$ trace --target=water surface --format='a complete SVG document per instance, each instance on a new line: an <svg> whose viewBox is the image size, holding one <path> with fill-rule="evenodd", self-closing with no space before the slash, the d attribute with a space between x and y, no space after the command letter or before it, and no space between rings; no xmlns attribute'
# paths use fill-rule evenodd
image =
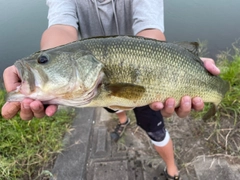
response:
<svg viewBox="0 0 240 180"><path fill-rule="evenodd" d="M168 41L188 41L207 40L210 53L209 56L214 57L218 52L231 47L231 43L240 37L240 0L220 0L216 1L202 0L193 0L189 1L183 0L165 0L165 33ZM47 7L44 0L0 0L0 78L4 69L8 66L13 64L16 60L39 50L40 39L43 32L47 27Z"/></svg>

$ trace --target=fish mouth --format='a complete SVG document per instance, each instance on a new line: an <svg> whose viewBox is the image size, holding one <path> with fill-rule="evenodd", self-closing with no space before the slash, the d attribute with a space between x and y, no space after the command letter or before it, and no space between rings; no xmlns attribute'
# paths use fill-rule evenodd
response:
<svg viewBox="0 0 240 180"><path fill-rule="evenodd" d="M60 94L56 96L47 94L45 92L41 92L40 88L38 88L37 84L39 83L38 80L39 77L34 69L35 68L32 68L30 64L22 62L23 61L16 61L14 65L15 65L20 81L21 79L21 84L17 87L15 91L11 92L8 97L8 101L20 101L27 97L30 98L42 101L43 104L55 104L71 106L76 107L80 107L89 104L94 98L100 94L103 81L105 74L101 68L98 73L96 73L95 81L94 82L89 89L85 89L85 90L84 94L83 92L80 97L72 96L71 98L67 97L69 94ZM68 92L72 92L70 94L73 94L74 88L70 91L68 88Z"/></svg>
<svg viewBox="0 0 240 180"><path fill-rule="evenodd" d="M18 61L13 65L15 66L17 70L18 76L21 82L20 86L18 86L16 91L17 91L25 95L29 95L33 90L34 92L35 87L34 83L35 79L34 74L32 72L31 68L28 64L24 64L20 61Z"/></svg>

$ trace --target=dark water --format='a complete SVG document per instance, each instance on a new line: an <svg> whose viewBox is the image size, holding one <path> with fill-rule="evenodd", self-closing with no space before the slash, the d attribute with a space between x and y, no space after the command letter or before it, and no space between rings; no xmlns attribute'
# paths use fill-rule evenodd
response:
<svg viewBox="0 0 240 180"><path fill-rule="evenodd" d="M168 41L195 41L199 39L202 41L207 40L208 44L209 56L213 58L221 51L226 50L226 48L231 48L231 44L235 41L240 38L240 0L193 0L189 1L183 0L165 0L165 33Z"/></svg>
<svg viewBox="0 0 240 180"><path fill-rule="evenodd" d="M202 0L193 0L189 1L183 0L165 0L165 33L168 41L187 41L208 40L208 49L210 52L209 56L214 57L218 52L231 47L231 43L240 37L240 0L220 0L216 1ZM0 78L4 69L8 66L13 64L16 60L39 50L39 44L42 33L47 27L47 7L44 0L0 0Z"/></svg>
<svg viewBox="0 0 240 180"><path fill-rule="evenodd" d="M47 27L47 7L44 0L0 0L0 77L2 77L2 72L7 66L11 65L18 59L28 55L35 51L39 50L40 44L40 39L43 32Z"/></svg>

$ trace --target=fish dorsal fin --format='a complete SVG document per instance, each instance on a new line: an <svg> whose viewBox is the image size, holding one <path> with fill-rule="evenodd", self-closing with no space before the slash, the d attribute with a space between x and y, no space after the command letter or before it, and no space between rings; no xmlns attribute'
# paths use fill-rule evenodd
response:
<svg viewBox="0 0 240 180"><path fill-rule="evenodd" d="M197 42L176 42L174 43L186 49L197 56L199 56L199 49L198 51L199 47L199 43Z"/></svg>
<svg viewBox="0 0 240 180"><path fill-rule="evenodd" d="M106 89L110 92L109 94L110 96L114 96L131 100L137 100L141 98L145 91L145 88L142 86L132 84L128 83L115 83L117 84L112 84L106 85Z"/></svg>

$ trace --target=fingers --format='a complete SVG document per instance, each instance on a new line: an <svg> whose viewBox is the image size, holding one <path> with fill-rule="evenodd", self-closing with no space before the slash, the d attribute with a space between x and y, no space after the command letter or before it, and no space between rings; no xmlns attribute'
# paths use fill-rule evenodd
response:
<svg viewBox="0 0 240 180"><path fill-rule="evenodd" d="M190 112L192 107L191 100L192 99L188 96L186 96L182 98L180 102L180 105L177 109L176 107L176 112L179 117L182 118L186 117Z"/></svg>
<svg viewBox="0 0 240 180"><path fill-rule="evenodd" d="M149 105L152 110L157 111L162 109L163 107L163 103L159 102L155 102L153 103L152 103Z"/></svg>
<svg viewBox="0 0 240 180"><path fill-rule="evenodd" d="M21 119L26 120L31 120L33 117L33 113L30 107L30 103L34 101L30 99L24 99L21 104L21 108L20 115Z"/></svg>
<svg viewBox="0 0 240 180"><path fill-rule="evenodd" d="M219 68L217 68L213 59L209 58L204 58L202 57L201 59L204 63L205 68L212 74L215 75L219 75L220 73L220 72Z"/></svg>
<svg viewBox="0 0 240 180"><path fill-rule="evenodd" d="M8 92L12 91L16 89L16 87L20 85L20 78L19 78L17 70L15 66L11 66L5 69L3 74L4 84L7 91Z"/></svg>
<svg viewBox="0 0 240 180"><path fill-rule="evenodd" d="M161 110L161 114L164 116L162 117L170 117L175 111L175 100L172 98L168 98L165 103L164 106L165 107Z"/></svg>
<svg viewBox="0 0 240 180"><path fill-rule="evenodd" d="M45 109L43 104L39 101L34 100L30 99L24 99L22 102L20 116L23 120L30 120L34 117L38 118L42 118L46 115L49 116L53 116L57 110L57 106L55 105L50 105Z"/></svg>
<svg viewBox="0 0 240 180"><path fill-rule="evenodd" d="M204 108L204 104L203 100L199 97L196 97L192 99L188 96L184 96L181 100L180 105L177 109L176 107L176 112L179 117L183 118L187 116L188 116L192 109L197 110L195 111L199 111L203 109Z"/></svg>
<svg viewBox="0 0 240 180"><path fill-rule="evenodd" d="M53 116L56 112L58 108L58 106L56 105L49 105L46 109L45 111L47 116Z"/></svg>
<svg viewBox="0 0 240 180"><path fill-rule="evenodd" d="M35 101L31 99L25 99L21 102L23 103L17 102L7 102L2 108L2 115L5 119L9 119L13 118L20 110L20 115L21 119L26 120L30 120L34 117L38 118L42 118L46 115L48 116L52 116L56 113L57 109L57 106L55 105L49 105L45 111L43 104L39 101Z"/></svg>
<svg viewBox="0 0 240 180"><path fill-rule="evenodd" d="M8 119L10 119L16 115L20 109L21 104L19 103L21 102L6 102L2 108L1 113L3 117L3 118Z"/></svg>
<svg viewBox="0 0 240 180"><path fill-rule="evenodd" d="M30 103L30 107L34 117L39 118L43 118L45 115L45 110L43 104L39 101L34 101Z"/></svg>
<svg viewBox="0 0 240 180"><path fill-rule="evenodd" d="M199 111L203 110L204 106L204 104L203 100L199 97L196 97L192 99L192 106L194 110Z"/></svg>
<svg viewBox="0 0 240 180"><path fill-rule="evenodd" d="M169 98L165 101L164 105L164 107L162 103L156 102L151 104L150 107L154 110L161 110L161 115L162 113L163 117L168 117L172 116L174 112L181 118L188 116L192 109L199 111L203 109L204 108L204 104L203 100L199 97L196 97L192 99L188 96L184 96L181 100L178 108L175 108L175 101L173 98Z"/></svg>
<svg viewBox="0 0 240 180"><path fill-rule="evenodd" d="M175 108L175 100L173 98L169 98L165 101L164 106L161 110L161 113L163 117L168 117L172 116L175 111L176 111L177 115L182 118L187 116L190 112L192 107L191 102L191 98L188 96L186 96L181 99L180 106L177 108ZM154 109L150 106L153 110L157 110L155 109Z"/></svg>

